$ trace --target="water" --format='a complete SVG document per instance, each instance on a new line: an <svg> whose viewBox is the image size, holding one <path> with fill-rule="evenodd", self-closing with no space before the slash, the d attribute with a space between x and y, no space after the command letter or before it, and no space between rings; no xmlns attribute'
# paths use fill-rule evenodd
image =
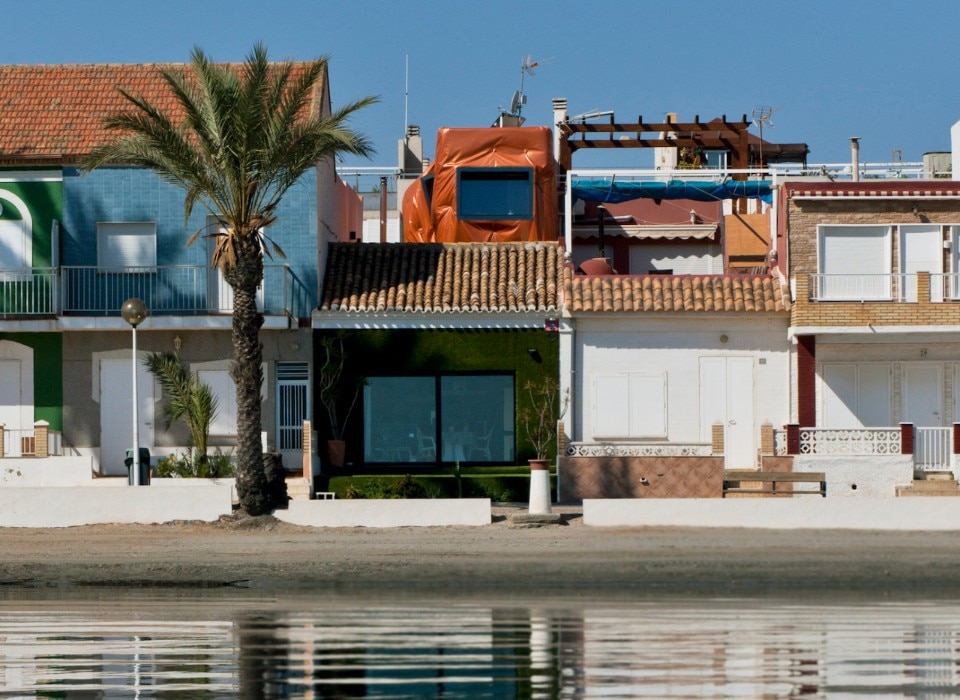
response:
<svg viewBox="0 0 960 700"><path fill-rule="evenodd" d="M860 602L853 600L688 599L561 598L485 599L352 598L347 596L297 598L142 596L102 591L83 600L9 599L0 602L0 696L23 698L173 697L192 698L430 698L627 698L949 697L960 694L960 602L936 600Z"/></svg>

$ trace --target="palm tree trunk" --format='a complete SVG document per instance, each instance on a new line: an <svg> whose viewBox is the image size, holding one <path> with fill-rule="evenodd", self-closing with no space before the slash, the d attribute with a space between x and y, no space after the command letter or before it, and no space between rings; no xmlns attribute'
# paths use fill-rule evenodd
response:
<svg viewBox="0 0 960 700"><path fill-rule="evenodd" d="M231 367L231 375L236 386L237 404L237 426L236 485L241 507L250 515L258 515L269 512L272 507L264 466L261 439L261 389L263 381L262 364L262 345L259 339L259 332L264 320L256 305L256 293L263 276L263 262L259 250L244 250L244 246L238 246L236 267L228 273L227 279L234 291L232 329L232 337L234 348L234 361Z"/></svg>

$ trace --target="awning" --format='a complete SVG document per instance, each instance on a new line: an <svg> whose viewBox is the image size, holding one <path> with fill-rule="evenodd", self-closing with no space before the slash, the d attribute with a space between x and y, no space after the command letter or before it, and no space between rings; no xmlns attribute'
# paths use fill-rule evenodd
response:
<svg viewBox="0 0 960 700"><path fill-rule="evenodd" d="M715 224L675 225L651 225L610 223L609 221L605 224L604 236L617 236L634 238L644 240L709 240L715 238L719 227ZM580 224L573 224L573 235L579 238L598 237L598 225L594 223L588 225Z"/></svg>
<svg viewBox="0 0 960 700"><path fill-rule="evenodd" d="M681 199L709 202L728 199L755 198L772 204L772 190L769 181L745 180L728 180L721 182L674 180L666 181L617 181L613 179L574 179L571 188L574 199L596 202L615 203L644 198L670 200Z"/></svg>

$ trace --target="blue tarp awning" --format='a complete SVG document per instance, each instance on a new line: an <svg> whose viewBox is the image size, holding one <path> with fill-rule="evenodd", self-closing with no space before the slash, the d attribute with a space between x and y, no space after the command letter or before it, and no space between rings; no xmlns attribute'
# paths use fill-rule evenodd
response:
<svg viewBox="0 0 960 700"><path fill-rule="evenodd" d="M682 199L697 201L712 201L742 198L755 198L772 204L772 191L770 183L766 181L748 181L730 180L720 183L679 180L661 181L618 181L610 179L575 179L572 183L572 194L574 198L592 202L615 203L644 198L671 200Z"/></svg>

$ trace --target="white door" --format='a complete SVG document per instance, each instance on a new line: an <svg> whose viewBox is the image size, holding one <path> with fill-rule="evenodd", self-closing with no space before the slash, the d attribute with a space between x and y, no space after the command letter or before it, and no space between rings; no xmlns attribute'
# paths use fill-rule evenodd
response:
<svg viewBox="0 0 960 700"><path fill-rule="evenodd" d="M100 361L100 399L101 441L100 470L103 475L127 475L124 461L126 450L133 447L132 412L131 360L106 359ZM152 377L142 363L138 361L138 397L139 445L149 449L154 445L153 418L154 394Z"/></svg>
<svg viewBox="0 0 960 700"><path fill-rule="evenodd" d="M30 256L27 247L29 241L25 232L25 222L21 220L0 220L0 270L19 269L30 267Z"/></svg>
<svg viewBox="0 0 960 700"><path fill-rule="evenodd" d="M901 271L907 275L902 296L909 302L917 302L917 288L916 273L923 272L938 274L942 272L942 262L943 252L940 225L925 225L900 226L902 264ZM942 285L937 285L934 277L931 283L934 301L942 301Z"/></svg>
<svg viewBox="0 0 960 700"><path fill-rule="evenodd" d="M11 457L21 456L23 448L23 435L20 430L29 426L23 425L21 405L22 400L21 371L21 362L17 360L1 360L0 365L0 424L4 425L4 430L9 432L5 435L4 454Z"/></svg>
<svg viewBox="0 0 960 700"><path fill-rule="evenodd" d="M756 440L754 426L753 369L753 359L748 357L732 357L728 358L700 358L700 429L701 441L710 443L713 424L724 424L725 468L753 468L756 464Z"/></svg>
<svg viewBox="0 0 960 700"><path fill-rule="evenodd" d="M917 427L942 427L942 365L935 363L910 363L903 366L902 406L902 420L913 424Z"/></svg>

